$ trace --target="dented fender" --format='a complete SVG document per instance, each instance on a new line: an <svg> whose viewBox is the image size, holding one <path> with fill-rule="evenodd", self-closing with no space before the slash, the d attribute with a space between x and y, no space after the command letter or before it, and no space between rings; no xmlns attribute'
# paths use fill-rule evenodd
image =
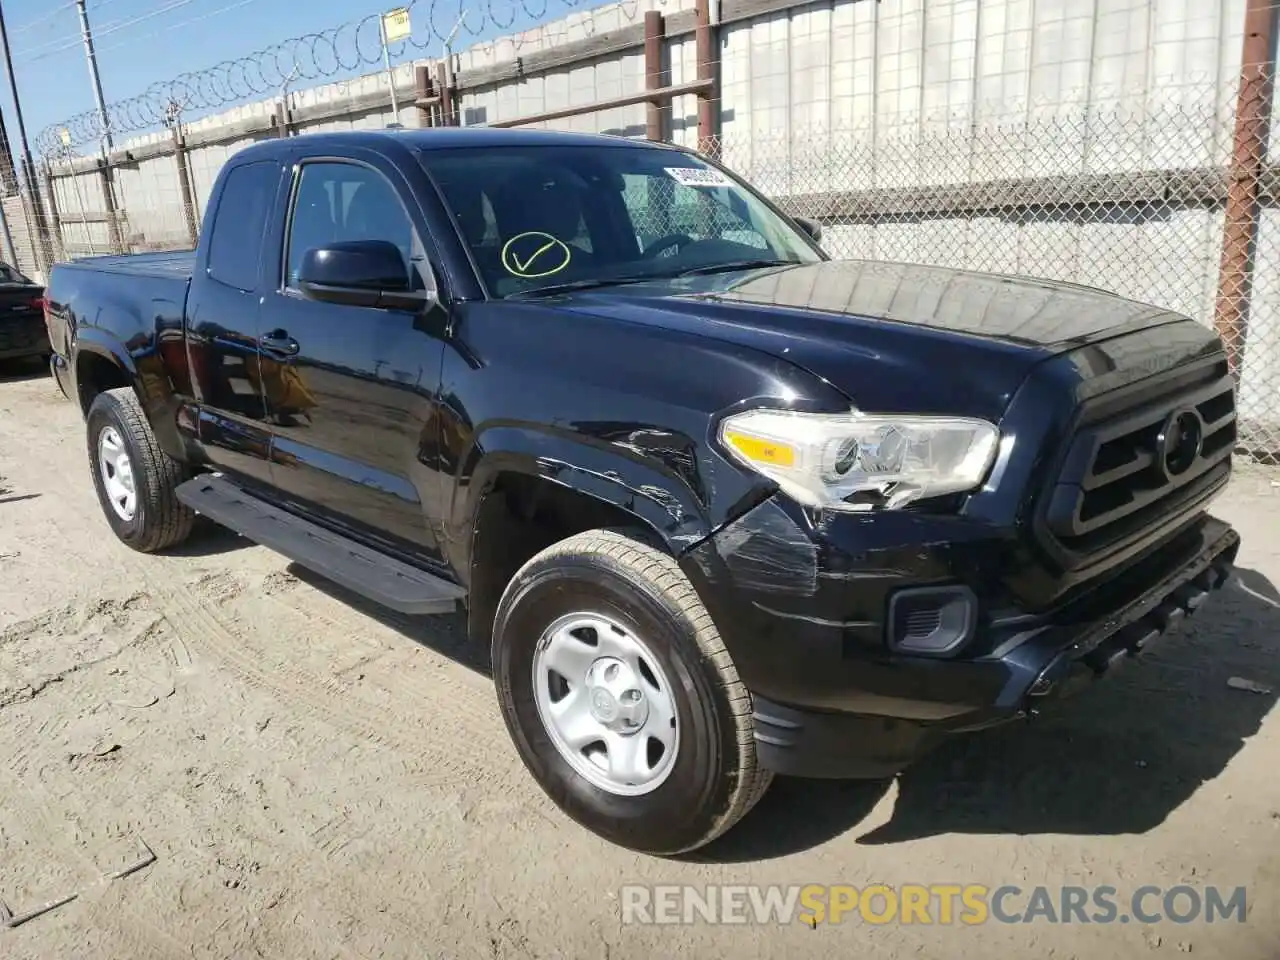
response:
<svg viewBox="0 0 1280 960"><path fill-rule="evenodd" d="M474 528L483 499L505 473L534 477L596 499L627 512L662 541L674 555L680 555L710 535L719 520L707 484L699 473L696 441L670 432L636 428L606 439L601 437L564 436L533 425L500 425L479 432L466 460L459 465L449 516L453 534L446 541L459 545L466 542L465 532ZM455 568L465 569L468 558L459 553L450 559Z"/></svg>

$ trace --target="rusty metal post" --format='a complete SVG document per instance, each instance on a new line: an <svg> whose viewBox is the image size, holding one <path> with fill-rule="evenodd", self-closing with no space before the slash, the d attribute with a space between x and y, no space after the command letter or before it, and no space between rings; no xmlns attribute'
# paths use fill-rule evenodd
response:
<svg viewBox="0 0 1280 960"><path fill-rule="evenodd" d="M442 126L458 126L458 118L455 114L456 93L451 84L451 72L447 63L442 60L436 64L436 83L440 104L439 109Z"/></svg>
<svg viewBox="0 0 1280 960"><path fill-rule="evenodd" d="M1271 94L1275 64L1273 41L1276 10L1275 0L1247 0L1240 84L1235 119L1234 142L1228 186L1215 318L1215 329L1224 342L1232 372L1238 377L1246 340L1258 223L1260 182L1264 167L1271 120Z"/></svg>
<svg viewBox="0 0 1280 960"><path fill-rule="evenodd" d="M102 186L105 208L108 219L108 232L112 253L125 253L122 237L120 231L120 224L113 191L113 180L110 162L103 156L98 161L98 167Z"/></svg>
<svg viewBox="0 0 1280 960"><path fill-rule="evenodd" d="M645 86L646 90L654 90L663 87L662 53L665 30L664 17L660 11L650 10L645 13L644 24L644 48ZM656 99L647 103L646 114L646 138L651 141L661 141L664 136L664 111L662 102Z"/></svg>
<svg viewBox="0 0 1280 960"><path fill-rule="evenodd" d="M193 250L198 244L198 227L196 222L185 141L176 125L173 130L174 154L184 216L188 235Z"/></svg>
<svg viewBox="0 0 1280 960"><path fill-rule="evenodd" d="M272 117L275 127L276 138L287 138L291 136L292 112L286 83L282 87L280 95L276 103L276 110Z"/></svg>
<svg viewBox="0 0 1280 960"><path fill-rule="evenodd" d="M57 201L51 166L46 159L43 171L43 181L48 200L51 240L50 256L55 260L63 258L63 238L60 214Z"/></svg>
<svg viewBox="0 0 1280 960"><path fill-rule="evenodd" d="M714 113L715 102L719 95L718 66L714 58L714 33L710 20L710 0L695 0L695 44L697 80L711 81L712 85L699 94L697 100L698 109L697 118L698 151L707 155L715 152L716 145L715 140L716 129Z"/></svg>
<svg viewBox="0 0 1280 960"><path fill-rule="evenodd" d="M432 96L432 84L429 67L423 64L415 66L415 101L417 121L420 128L432 126L431 107L427 102Z"/></svg>

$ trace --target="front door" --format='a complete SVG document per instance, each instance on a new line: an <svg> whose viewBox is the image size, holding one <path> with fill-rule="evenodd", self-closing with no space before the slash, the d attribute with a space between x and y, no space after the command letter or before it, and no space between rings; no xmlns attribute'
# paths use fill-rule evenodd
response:
<svg viewBox="0 0 1280 960"><path fill-rule="evenodd" d="M338 241L380 239L397 244L412 275L425 285L422 271L430 271L415 223L403 198L410 195L394 168L375 161L368 163L338 160L304 161L296 167L283 258L284 273L278 290L268 293L262 306L262 382L273 430L273 482L283 495L350 534L418 562L438 560L438 541L429 518L436 517L438 476L423 461L436 444L427 431L437 429L432 413L438 389L444 343L427 329L418 311L351 306L304 299L296 290L296 272L307 250Z"/></svg>

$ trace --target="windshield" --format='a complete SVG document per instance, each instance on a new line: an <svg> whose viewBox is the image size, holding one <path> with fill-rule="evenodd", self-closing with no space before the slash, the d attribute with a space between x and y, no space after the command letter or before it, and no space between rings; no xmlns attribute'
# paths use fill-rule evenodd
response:
<svg viewBox="0 0 1280 960"><path fill-rule="evenodd" d="M592 145L487 147L422 151L422 162L436 180L492 296L528 295L566 285L589 286L784 263L807 263L822 259L805 238L741 183L691 154L640 145L602 147Z"/></svg>

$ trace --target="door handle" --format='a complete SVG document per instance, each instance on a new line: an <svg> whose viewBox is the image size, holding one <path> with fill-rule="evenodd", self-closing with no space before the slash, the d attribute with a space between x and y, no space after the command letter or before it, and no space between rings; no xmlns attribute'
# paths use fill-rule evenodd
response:
<svg viewBox="0 0 1280 960"><path fill-rule="evenodd" d="M300 352L300 344L283 330L276 330L259 338L259 348L269 352L285 356L294 356Z"/></svg>

